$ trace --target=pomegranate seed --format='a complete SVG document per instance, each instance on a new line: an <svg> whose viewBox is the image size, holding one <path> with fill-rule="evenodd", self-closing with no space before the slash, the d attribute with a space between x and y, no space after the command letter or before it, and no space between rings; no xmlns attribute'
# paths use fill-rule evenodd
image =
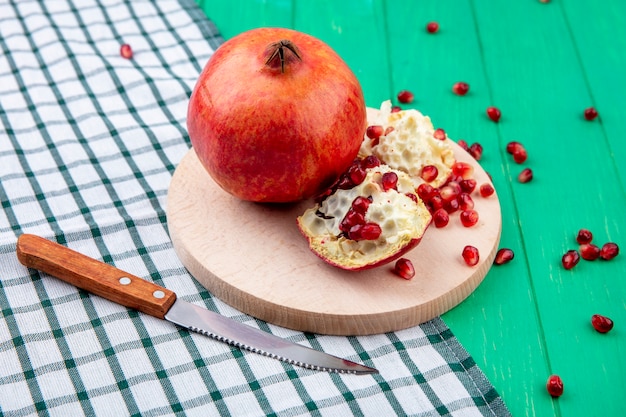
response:
<svg viewBox="0 0 626 417"><path fill-rule="evenodd" d="M133 52L131 46L128 44L122 44L120 48L120 56L126 59L132 59L133 55Z"/></svg>
<svg viewBox="0 0 626 417"><path fill-rule="evenodd" d="M480 186L479 191L481 196L484 197L488 197L492 195L495 191L494 187L489 183L485 183Z"/></svg>
<svg viewBox="0 0 626 417"><path fill-rule="evenodd" d="M492 121L497 122L500 120L501 116L501 111L497 108L493 106L489 106L486 111L487 115Z"/></svg>
<svg viewBox="0 0 626 417"><path fill-rule="evenodd" d="M517 149L512 153L514 161L519 164L524 163L527 159L527 151L522 147L521 147Z"/></svg>
<svg viewBox="0 0 626 417"><path fill-rule="evenodd" d="M594 244L590 243L586 243L581 245L580 244L579 251L580 249L580 254L583 259L591 261L597 259L600 255L601 249L597 246Z"/></svg>
<svg viewBox="0 0 626 417"><path fill-rule="evenodd" d="M467 227L471 227L477 224L479 217L478 212L475 210L471 209L469 210L463 210L460 214L460 219L463 226Z"/></svg>
<svg viewBox="0 0 626 417"><path fill-rule="evenodd" d="M435 190L431 185L424 183L423 183L418 186L417 190L416 190L418 195L424 202L428 202L432 196L439 192Z"/></svg>
<svg viewBox="0 0 626 417"><path fill-rule="evenodd" d="M465 180L471 179L474 171L474 169L472 165L468 163L464 162L455 162L451 167L453 175L461 177Z"/></svg>
<svg viewBox="0 0 626 417"><path fill-rule="evenodd" d="M367 173L364 168L363 168L359 165L352 165L348 170L347 172L349 177L351 181L354 186L361 184L364 180L367 174Z"/></svg>
<svg viewBox="0 0 626 417"><path fill-rule="evenodd" d="M616 257L619 253L619 248L617 244L612 242L608 242L610 243L605 243L602 247L600 251L600 257L604 260L610 260Z"/></svg>
<svg viewBox="0 0 626 417"><path fill-rule="evenodd" d="M353 201L351 205L351 208L355 211L359 213L365 214L366 213L368 208L371 203L371 199L361 196L357 196Z"/></svg>
<svg viewBox="0 0 626 417"><path fill-rule="evenodd" d="M414 99L414 94L411 92L407 90L402 90L397 94L397 98L400 103L409 104L407 103L412 103Z"/></svg>
<svg viewBox="0 0 626 417"><path fill-rule="evenodd" d="M460 147L466 151L470 150L469 149L469 147L466 141L462 139L459 139L457 142L457 143Z"/></svg>
<svg viewBox="0 0 626 417"><path fill-rule="evenodd" d="M365 224L364 213L361 213L354 210L348 210L348 211L340 223L339 228L342 232L349 233L352 227L359 225Z"/></svg>
<svg viewBox="0 0 626 417"><path fill-rule="evenodd" d="M533 178L533 173L531 169L529 168L524 168L520 173L518 176L518 181L521 183L526 183L532 180Z"/></svg>
<svg viewBox="0 0 626 417"><path fill-rule="evenodd" d="M598 314L594 314L591 319L591 322L596 331L600 333L606 333L610 331L614 326L614 322L609 318L605 316Z"/></svg>
<svg viewBox="0 0 626 417"><path fill-rule="evenodd" d="M507 263L514 259L514 253L511 249L507 248L502 248L500 249L499 249L494 260L494 264L497 265L502 265Z"/></svg>
<svg viewBox="0 0 626 417"><path fill-rule="evenodd" d="M477 184L476 180L472 178L467 178L469 179L463 179L463 180L459 182L459 184L462 190L467 193L472 193L474 190Z"/></svg>
<svg viewBox="0 0 626 417"><path fill-rule="evenodd" d="M373 125L367 127L366 132L367 137L371 139L377 139L381 136L383 135L384 131L383 127L380 125Z"/></svg>
<svg viewBox="0 0 626 417"><path fill-rule="evenodd" d="M442 141L446 139L446 134L443 128L438 128L434 131L434 135L433 135L435 139L442 140Z"/></svg>
<svg viewBox="0 0 626 417"><path fill-rule="evenodd" d="M391 111L391 113L396 113L401 111L402 110L401 107L400 107L396 105L397 106L392 106Z"/></svg>
<svg viewBox="0 0 626 417"><path fill-rule="evenodd" d="M396 129L392 126L390 126L385 129L384 136L387 136L388 135Z"/></svg>
<svg viewBox="0 0 626 417"><path fill-rule="evenodd" d="M449 215L448 213L445 209L441 208L434 212L432 216L434 224L435 224L436 228L441 228L446 226L449 222Z"/></svg>
<svg viewBox="0 0 626 417"><path fill-rule="evenodd" d="M587 229L580 229L577 234L576 241L580 244L590 243L592 240L593 236L591 231Z"/></svg>
<svg viewBox="0 0 626 417"><path fill-rule="evenodd" d="M460 192L460 187L459 189L449 184L440 188L439 191L441 197L445 203L447 203L451 201L456 200Z"/></svg>
<svg viewBox="0 0 626 417"><path fill-rule="evenodd" d="M465 246L462 252L462 256L466 264L470 266L474 266L478 264L479 260L479 252L477 248L473 246L469 245L468 245L466 246Z"/></svg>
<svg viewBox="0 0 626 417"><path fill-rule="evenodd" d="M438 170L436 166L432 165L427 165L422 168L420 176L423 180L427 182L431 182L435 180L437 178L438 174Z"/></svg>
<svg viewBox="0 0 626 417"><path fill-rule="evenodd" d="M516 150L523 149L523 145L521 143L514 141L512 141L508 143L506 147L506 151L510 154L513 154Z"/></svg>
<svg viewBox="0 0 626 417"><path fill-rule="evenodd" d="M568 250L562 257L562 264L565 269L568 270L572 269L573 267L577 265L580 259L580 256L577 250Z"/></svg>
<svg viewBox="0 0 626 417"><path fill-rule="evenodd" d="M474 208L474 202L470 194L469 194L465 192L461 192L458 197L459 207L462 210L470 210Z"/></svg>
<svg viewBox="0 0 626 417"><path fill-rule="evenodd" d="M409 280L414 277L415 273L414 267L412 263L409 259L404 258L400 258L395 262L394 272L399 276L407 280Z"/></svg>
<svg viewBox="0 0 626 417"><path fill-rule="evenodd" d="M351 227L348 233L348 237L353 240L357 241L364 240L375 240L379 238L382 233L382 229L378 224L374 223L367 223L363 224L357 224Z"/></svg>
<svg viewBox="0 0 626 417"><path fill-rule="evenodd" d="M584 118L589 121L591 121L597 118L598 117L598 113L596 109L594 107L590 107L584 110Z"/></svg>
<svg viewBox="0 0 626 417"><path fill-rule="evenodd" d="M548 379L546 386L548 393L553 397L560 397L563 393L564 389L564 385L562 379L557 375L551 375Z"/></svg>
<svg viewBox="0 0 626 417"><path fill-rule="evenodd" d="M444 209L449 213L453 213L457 211L459 209L460 205L458 199L453 199L453 200L446 202L444 202Z"/></svg>
<svg viewBox="0 0 626 417"><path fill-rule="evenodd" d="M431 209L431 211L435 211L436 210L444 207L444 202L440 195L439 194L435 194L428 200L428 204Z"/></svg>
<svg viewBox="0 0 626 417"><path fill-rule="evenodd" d="M479 143L472 143L474 144L470 145L468 151L473 158L478 161L482 158L483 148Z"/></svg>
<svg viewBox="0 0 626 417"><path fill-rule="evenodd" d="M383 190L387 191L391 189L396 189L397 185L398 177L396 173L394 172L387 172L383 174L382 178L382 182Z"/></svg>
<svg viewBox="0 0 626 417"><path fill-rule="evenodd" d="M377 157L373 155L369 155L361 161L361 166L365 169L377 167L381 165L381 162L378 157Z"/></svg>
<svg viewBox="0 0 626 417"><path fill-rule="evenodd" d="M408 192L410 193L405 193L405 195L415 202L417 204L419 204L419 198L416 194L412 193Z"/></svg>
<svg viewBox="0 0 626 417"><path fill-rule="evenodd" d="M457 82L453 85L452 90L453 92L458 95L463 96L469 91L469 84L468 84L464 82Z"/></svg>
<svg viewBox="0 0 626 417"><path fill-rule="evenodd" d="M426 28L427 32L432 34L438 32L439 28L439 24L436 22L429 22L426 26Z"/></svg>

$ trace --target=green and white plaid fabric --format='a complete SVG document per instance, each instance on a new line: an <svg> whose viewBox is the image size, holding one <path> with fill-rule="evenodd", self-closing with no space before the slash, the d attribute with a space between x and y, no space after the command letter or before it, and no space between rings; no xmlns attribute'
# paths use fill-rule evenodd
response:
<svg viewBox="0 0 626 417"><path fill-rule="evenodd" d="M185 126L187 101L200 70L221 41L218 31L191 0L133 1L129 0L0 1L0 282L0 416L50 415L54 416L261 415L398 415L501 416L510 414L497 393L440 318L404 331L364 337L336 337L305 334L258 321L231 308L207 292L188 274L173 250L166 226L166 194L173 171L190 146ZM354 376L311 371L240 350L93 296L51 277L23 267L15 256L17 235L33 232L176 291L181 298L298 343L378 368L380 375ZM118 53L123 42L133 46L134 59L124 59Z"/></svg>

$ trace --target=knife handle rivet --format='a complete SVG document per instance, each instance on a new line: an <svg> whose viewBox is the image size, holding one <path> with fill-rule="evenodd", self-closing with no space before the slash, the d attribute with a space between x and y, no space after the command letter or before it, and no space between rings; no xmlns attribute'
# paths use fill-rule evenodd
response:
<svg viewBox="0 0 626 417"><path fill-rule="evenodd" d="M165 297L165 293L163 291L157 290L153 292L153 296L158 299L164 298Z"/></svg>
<svg viewBox="0 0 626 417"><path fill-rule="evenodd" d="M119 279L119 283L122 285L129 285L131 283L131 279L127 277L122 277Z"/></svg>

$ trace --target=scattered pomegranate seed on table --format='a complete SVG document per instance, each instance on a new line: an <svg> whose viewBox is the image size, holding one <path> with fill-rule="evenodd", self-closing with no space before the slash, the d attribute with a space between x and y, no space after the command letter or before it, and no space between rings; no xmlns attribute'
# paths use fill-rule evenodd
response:
<svg viewBox="0 0 626 417"><path fill-rule="evenodd" d="M439 24L436 22L429 22L426 26L426 28L427 32L433 34L439 31Z"/></svg>
<svg viewBox="0 0 626 417"><path fill-rule="evenodd" d="M479 219L479 215L477 211L472 209L468 210L465 210L460 213L460 220L464 227L471 227L477 224Z"/></svg>
<svg viewBox="0 0 626 417"><path fill-rule="evenodd" d="M564 385L562 380L560 376L556 375L551 375L548 379L546 386L548 393L553 397L560 397L563 393L564 389Z"/></svg>
<svg viewBox="0 0 626 417"><path fill-rule="evenodd" d="M126 59L131 59L133 56L133 52L131 46L128 44L122 44L120 48L120 56Z"/></svg>
<svg viewBox="0 0 626 417"><path fill-rule="evenodd" d="M397 94L397 98L399 102L405 104L412 103L414 99L414 94L411 92L407 90L402 90Z"/></svg>
<svg viewBox="0 0 626 417"><path fill-rule="evenodd" d="M413 278L415 274L415 270L412 262L408 259L404 258L400 258L395 262L394 272L399 276L407 280L409 280Z"/></svg>
<svg viewBox="0 0 626 417"><path fill-rule="evenodd" d="M523 145L519 142L515 141L511 141L506 145L506 149L507 153L512 154L518 149L523 148Z"/></svg>
<svg viewBox="0 0 626 417"><path fill-rule="evenodd" d="M474 144L470 145L468 151L473 158L478 161L482 158L483 148L481 144L479 143L472 143Z"/></svg>
<svg viewBox="0 0 626 417"><path fill-rule="evenodd" d="M497 122L500 120L501 116L501 111L497 108L493 106L489 106L486 110L487 115L492 121Z"/></svg>
<svg viewBox="0 0 626 417"><path fill-rule="evenodd" d="M452 86L452 91L456 94L462 96L466 95L469 90L469 84L468 84L464 82L457 82Z"/></svg>
<svg viewBox="0 0 626 417"><path fill-rule="evenodd" d="M479 252L477 248L473 246L469 245L468 245L466 246L465 246L462 252L462 256L465 262L468 266L474 266L478 264L479 260Z"/></svg>
<svg viewBox="0 0 626 417"><path fill-rule="evenodd" d="M526 183L532 180L533 178L533 173L531 169L529 168L525 168L519 173L518 177L518 181L521 183Z"/></svg>
<svg viewBox="0 0 626 417"><path fill-rule="evenodd" d="M502 265L507 263L514 259L514 253L511 249L507 248L502 248L500 249L499 249L494 260L494 264L497 265Z"/></svg>
<svg viewBox="0 0 626 417"><path fill-rule="evenodd" d="M584 228L579 230L577 234L576 241L580 244L590 243L592 240L593 236L592 232L587 229L584 229Z"/></svg>
<svg viewBox="0 0 626 417"><path fill-rule="evenodd" d="M585 260L591 261L599 258L601 250L599 247L594 244L590 243L581 244L579 248L581 257Z"/></svg>
<svg viewBox="0 0 626 417"><path fill-rule="evenodd" d="M591 319L591 322L594 329L600 333L606 333L610 331L614 326L614 322L609 318L605 316L598 314L594 314Z"/></svg>
<svg viewBox="0 0 626 417"><path fill-rule="evenodd" d="M562 257L561 261L563 266L566 270L570 270L571 269L579 263L580 257L578 251L574 250L568 250Z"/></svg>
<svg viewBox="0 0 626 417"><path fill-rule="evenodd" d="M616 257L619 253L619 247L616 243L610 242L608 242L603 245L600 251L600 255L598 256L604 260L610 260Z"/></svg>
<svg viewBox="0 0 626 417"><path fill-rule="evenodd" d="M591 121L597 118L598 117L598 113L596 109L594 107L590 107L584 110L584 118L589 121Z"/></svg>

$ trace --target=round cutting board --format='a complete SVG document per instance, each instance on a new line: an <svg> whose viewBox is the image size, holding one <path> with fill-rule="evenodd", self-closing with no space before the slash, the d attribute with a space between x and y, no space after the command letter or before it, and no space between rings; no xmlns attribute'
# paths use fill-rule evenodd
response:
<svg viewBox="0 0 626 417"><path fill-rule="evenodd" d="M480 216L478 224L469 228L462 226L457 212L452 214L448 226L438 229L431 225L418 246L406 255L415 266L416 274L412 280L401 279L392 272L393 263L369 270L356 272L345 271L327 264L311 251L296 225L296 218L314 203L310 201L287 205L269 205L241 201L222 190L207 173L192 148L184 157L175 172L168 193L167 209L168 227L175 251L189 272L211 293L242 312L271 323L296 330L333 335L363 335L389 332L415 326L442 314L459 304L479 285L492 265L499 243L501 228L501 214L497 193L485 199L475 191L472 196ZM478 185L489 181L488 176L475 160L452 141L457 160L472 163ZM460 255L465 244L478 247L481 259L477 266L468 267Z"/></svg>

